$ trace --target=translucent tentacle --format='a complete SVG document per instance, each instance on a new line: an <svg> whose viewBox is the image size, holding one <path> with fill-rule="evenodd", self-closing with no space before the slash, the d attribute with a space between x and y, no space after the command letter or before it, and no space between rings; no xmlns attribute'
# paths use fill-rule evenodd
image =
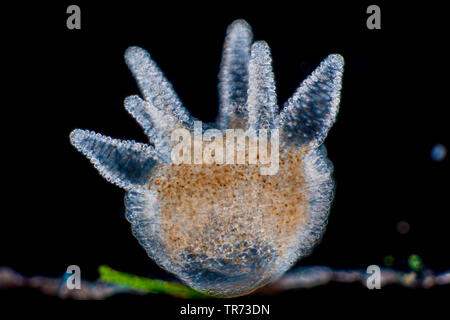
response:
<svg viewBox="0 0 450 320"><path fill-rule="evenodd" d="M142 100L138 95L134 95L125 98L124 103L125 109L128 111L141 127L149 138L149 139L153 144L154 129L153 131L156 115L161 112L161 111L152 105L152 104Z"/></svg>
<svg viewBox="0 0 450 320"><path fill-rule="evenodd" d="M223 129L234 127L238 127L246 121L246 106L248 86L248 65L250 58L250 48L253 37L250 26L243 20L235 20L228 28L224 45L219 77L219 126Z"/></svg>
<svg viewBox="0 0 450 320"><path fill-rule="evenodd" d="M190 115L179 99L172 86L166 79L161 71L156 64L151 58L149 53L143 49L138 47L129 47L125 53L125 60L130 70L133 74L146 101L150 102L157 108L172 114L174 116L181 122L186 124L190 123Z"/></svg>
<svg viewBox="0 0 450 320"><path fill-rule="evenodd" d="M278 112L276 91L274 77L271 64L272 62L270 49L266 42L262 41L258 41L253 44L251 50L251 56L249 66L249 85L247 106L248 112L248 126L257 129L271 129L275 127L274 119Z"/></svg>
<svg viewBox="0 0 450 320"><path fill-rule="evenodd" d="M170 162L170 152L171 154L170 143L171 135L173 130L180 126L180 124L176 118L171 114L163 111L157 108L150 102L142 100L139 96L135 95L126 98L124 103L127 110L143 128L150 141L155 147L158 153L166 162Z"/></svg>
<svg viewBox="0 0 450 320"><path fill-rule="evenodd" d="M300 86L291 98L286 103L280 115L280 125L283 131L283 136L289 143L300 144L308 144L312 146L317 146L322 143L335 120L337 113L340 100L340 93L343 71L344 62L342 56L335 54L328 56L319 66Z"/></svg>
<svg viewBox="0 0 450 320"><path fill-rule="evenodd" d="M90 160L102 176L112 183L127 190L138 190L144 188L152 169L156 164L158 159L154 151L150 146L132 141L124 141L104 136L100 134L84 130L77 129L71 132L70 139L72 144Z"/></svg>

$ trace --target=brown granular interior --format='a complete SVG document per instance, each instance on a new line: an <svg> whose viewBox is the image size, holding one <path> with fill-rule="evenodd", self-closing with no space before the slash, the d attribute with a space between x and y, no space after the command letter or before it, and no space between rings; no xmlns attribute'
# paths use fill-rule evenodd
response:
<svg viewBox="0 0 450 320"><path fill-rule="evenodd" d="M280 150L279 171L274 175L262 175L259 165L194 164L162 165L157 169L158 173L149 180L149 189L156 191L158 196L161 233L161 237L168 253L176 257L185 252L205 255L207 260L219 257L239 263L239 250L263 243L269 243L271 248L278 251L278 255L292 247L296 233L308 218L308 196L306 189L302 160L305 150Z"/></svg>

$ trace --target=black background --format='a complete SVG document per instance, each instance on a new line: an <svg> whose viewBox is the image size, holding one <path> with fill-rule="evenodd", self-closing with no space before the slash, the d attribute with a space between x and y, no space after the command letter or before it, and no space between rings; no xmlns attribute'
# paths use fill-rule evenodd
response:
<svg viewBox="0 0 450 320"><path fill-rule="evenodd" d="M21 3L4 11L7 24L2 50L6 55L2 67L7 73L2 102L4 181L4 206L0 222L0 266L9 266L25 275L61 276L70 264L80 265L83 279L97 280L99 265L106 264L115 269L155 278L171 279L168 275L153 263L133 236L124 215L123 191L105 181L82 155L70 145L68 135L75 128L88 129L114 137L146 142L145 135L123 107L124 98L139 91L124 62L123 53L128 46L136 45L148 50L193 116L205 121L213 121L217 114L217 77L226 27L236 18L244 18L252 26L255 40L266 40L271 48L279 102L281 106L307 75L330 53L340 53L346 60L339 117L326 140L329 156L335 167L336 193L324 239L310 256L300 261L298 265L324 265L338 269L364 269L373 263L382 266L385 255L395 256L395 268L408 271L407 256L418 253L427 268L440 272L450 269L449 244L448 159L438 163L430 161L430 150L437 142L449 146L448 121L448 54L443 48L449 37L443 9L431 3L418 6L407 2L392 5L381 1L342 3L227 1L206 4L145 1L114 4L108 2L64 1L56 4ZM276 297L249 297L226 301L230 303L271 303L273 317L283 314L300 315L302 309L328 305L350 310L357 305L373 310L390 304L404 308L416 301L429 305L450 294L448 286L428 290L408 289L393 286L370 291L360 285L333 284L313 289L289 292ZM184 301L161 296L118 295L108 300L129 303L142 302L153 312L166 312L168 318L174 318ZM27 299L60 302L58 298L44 296L32 290L17 289L0 293L1 301ZM368 30L366 9L369 4L379 4L382 14L382 30ZM82 30L68 30L66 9L72 3L81 7ZM397 232L396 223L407 220L412 229L405 236Z"/></svg>

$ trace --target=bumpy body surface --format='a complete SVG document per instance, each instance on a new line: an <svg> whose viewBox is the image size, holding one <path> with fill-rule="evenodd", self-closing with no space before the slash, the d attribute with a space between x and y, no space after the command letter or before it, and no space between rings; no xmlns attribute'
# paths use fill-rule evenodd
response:
<svg viewBox="0 0 450 320"><path fill-rule="evenodd" d="M215 295L230 297L249 293L280 276L296 261L307 254L322 236L333 196L332 166L326 157L326 151L322 144L337 115L344 59L338 55L329 55L301 85L280 111L278 107L269 46L263 41L253 42L251 29L245 21L237 20L228 28L219 78L220 104L218 120L208 126L223 133L228 129L279 130L279 170L273 175L263 175L258 164L176 164L171 157L172 146L171 133L180 128L195 131L195 120L184 107L170 84L145 50L133 46L125 52L125 59L137 82L143 97L131 96L125 99L125 107L142 127L149 138L151 145L109 138L92 132L76 129L70 136L72 144L88 157L101 174L109 181L126 190L126 215L138 240L154 261L193 288Z"/></svg>

